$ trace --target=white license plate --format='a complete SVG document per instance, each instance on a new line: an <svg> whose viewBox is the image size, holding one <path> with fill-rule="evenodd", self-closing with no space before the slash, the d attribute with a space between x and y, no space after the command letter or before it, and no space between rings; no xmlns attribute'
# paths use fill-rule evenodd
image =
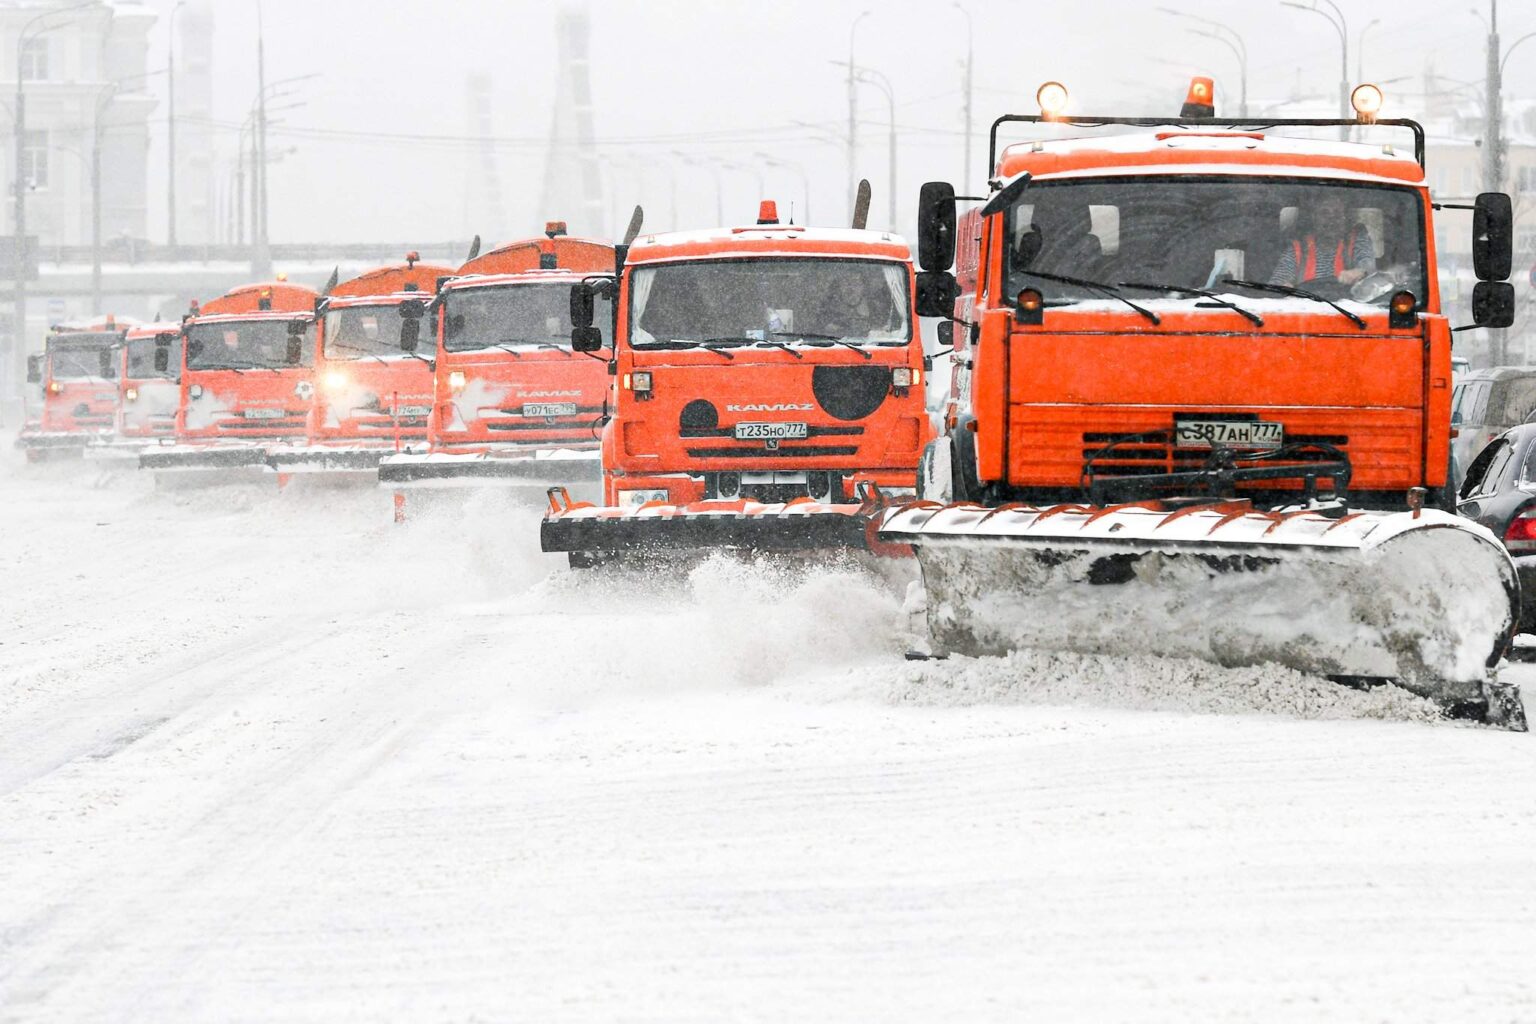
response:
<svg viewBox="0 0 1536 1024"><path fill-rule="evenodd" d="M803 422L749 422L736 424L734 431L734 438L744 440L768 440L803 439L808 436L808 425Z"/></svg>
<svg viewBox="0 0 1536 1024"><path fill-rule="evenodd" d="M1283 424L1272 421L1202 419L1182 419L1175 422L1175 446L1182 448L1210 448L1218 446L1257 449L1278 449L1283 443Z"/></svg>
<svg viewBox="0 0 1536 1024"><path fill-rule="evenodd" d="M285 414L284 410L271 408L249 408L244 410L243 414L245 418L252 419L269 419L282 418Z"/></svg>
<svg viewBox="0 0 1536 1024"><path fill-rule="evenodd" d="M576 403L529 403L522 406L522 415L527 418L547 418L576 415L577 410Z"/></svg>
<svg viewBox="0 0 1536 1024"><path fill-rule="evenodd" d="M429 415L431 407L423 405L396 406L396 415L409 417L424 416Z"/></svg>

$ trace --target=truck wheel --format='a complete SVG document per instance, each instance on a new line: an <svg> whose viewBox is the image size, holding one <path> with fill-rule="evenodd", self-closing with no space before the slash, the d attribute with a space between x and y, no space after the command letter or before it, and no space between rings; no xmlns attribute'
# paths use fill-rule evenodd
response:
<svg viewBox="0 0 1536 1024"><path fill-rule="evenodd" d="M974 435L962 421L954 432L949 435L951 452L953 502L974 502L981 496L981 488L977 472L974 439Z"/></svg>
<svg viewBox="0 0 1536 1024"><path fill-rule="evenodd" d="M948 504L953 501L953 477L950 441L947 436L940 436L926 446L922 454L918 468L917 495L918 499Z"/></svg>

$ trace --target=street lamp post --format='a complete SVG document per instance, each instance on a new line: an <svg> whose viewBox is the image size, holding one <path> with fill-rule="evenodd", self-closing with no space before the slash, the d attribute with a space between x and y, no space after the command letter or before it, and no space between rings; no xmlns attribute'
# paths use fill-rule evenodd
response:
<svg viewBox="0 0 1536 1024"><path fill-rule="evenodd" d="M1379 18L1372 20L1362 29L1357 38L1357 67L1356 80L1358 84L1366 81L1364 73L1364 46L1366 38L1371 29L1381 23Z"/></svg>
<svg viewBox="0 0 1536 1024"><path fill-rule="evenodd" d="M174 29L176 16L185 5L186 0L178 0L172 9L168 22L167 47L167 142L168 164L167 195L167 246L173 247L177 246L176 227L176 208L175 93L174 52Z"/></svg>
<svg viewBox="0 0 1536 1024"><path fill-rule="evenodd" d="M885 93L889 106L889 135L888 152L889 230L895 231L897 218L897 156L896 107L893 88L888 78L882 73L871 68L856 66L852 68L856 80L874 85Z"/></svg>
<svg viewBox="0 0 1536 1024"><path fill-rule="evenodd" d="M1340 119L1346 121L1350 120L1350 109L1348 75L1348 31L1347 20L1343 12L1333 0L1320 0L1331 8L1332 14L1316 6L1317 0L1310 5L1299 3L1292 0L1282 0L1282 5L1317 14L1329 22L1338 34L1341 47L1340 96ZM1340 140L1348 141L1350 129L1348 125L1343 123L1340 127Z"/></svg>
<svg viewBox="0 0 1536 1024"><path fill-rule="evenodd" d="M974 56L972 18L967 8L957 0L951 5L965 16L967 28L967 44L964 79L964 94L965 148L962 180L969 185L971 178L971 161L974 148L973 121L973 82Z"/></svg>
<svg viewBox="0 0 1536 1024"><path fill-rule="evenodd" d="M856 199L858 177L856 133L857 129L857 92L855 70L855 37L858 26L861 21L872 14L872 10L864 10L854 19L850 28L847 85L849 106L848 113L847 157L848 171L849 218L851 219Z"/></svg>

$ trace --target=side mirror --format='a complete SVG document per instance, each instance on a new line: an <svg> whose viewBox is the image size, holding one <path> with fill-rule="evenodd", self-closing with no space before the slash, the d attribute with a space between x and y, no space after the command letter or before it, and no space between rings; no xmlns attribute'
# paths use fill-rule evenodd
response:
<svg viewBox="0 0 1536 1024"><path fill-rule="evenodd" d="M1514 286L1507 282L1480 281L1474 288L1472 300L1472 317L1477 326L1491 328L1507 328L1513 324L1516 303Z"/></svg>
<svg viewBox="0 0 1536 1024"><path fill-rule="evenodd" d="M27 357L26 381L29 383L41 383L42 379L42 366L44 357L41 355L32 355Z"/></svg>
<svg viewBox="0 0 1536 1024"><path fill-rule="evenodd" d="M954 315L954 305L959 293L958 282L954 276L946 271L921 271L916 274L916 310L919 316L948 318Z"/></svg>
<svg viewBox="0 0 1536 1024"><path fill-rule="evenodd" d="M170 354L168 345L157 344L153 354L153 366L156 373L165 373L169 371L169 358Z"/></svg>
<svg viewBox="0 0 1536 1024"><path fill-rule="evenodd" d="M1483 282L1504 281L1510 276L1512 263L1513 225L1512 203L1509 195L1504 193L1482 193L1476 197L1473 219L1473 262L1476 276Z"/></svg>
<svg viewBox="0 0 1536 1024"><path fill-rule="evenodd" d="M189 362L194 361L200 357L204 350L204 342L200 339L189 339L187 342L186 351Z"/></svg>
<svg viewBox="0 0 1536 1024"><path fill-rule="evenodd" d="M303 338L302 334L288 336L285 355L287 364L291 366L301 365L302 360L302 354Z"/></svg>
<svg viewBox="0 0 1536 1024"><path fill-rule="evenodd" d="M602 348L602 337L601 330L594 326L589 325L582 327L574 327L571 334L571 342L573 351L580 353L596 353Z"/></svg>
<svg viewBox="0 0 1536 1024"><path fill-rule="evenodd" d="M918 219L919 265L922 270L940 272L950 270L954 261L956 226L955 190L948 182L926 182L920 188Z"/></svg>
<svg viewBox="0 0 1536 1024"><path fill-rule="evenodd" d="M114 360L116 353L116 349L103 349L98 351L98 362L99 376L109 379L115 378Z"/></svg>
<svg viewBox="0 0 1536 1024"><path fill-rule="evenodd" d="M574 330L572 336L574 344L576 330L592 326L595 306L594 291L590 284L585 282L572 285L570 292L570 320Z"/></svg>
<svg viewBox="0 0 1536 1024"><path fill-rule="evenodd" d="M954 321L944 320L937 325L936 332L938 342L941 346L952 348L954 345Z"/></svg>
<svg viewBox="0 0 1536 1024"><path fill-rule="evenodd" d="M424 318L427 312L427 303L420 299L405 299L400 302L398 308L399 315L404 319L418 321Z"/></svg>
<svg viewBox="0 0 1536 1024"><path fill-rule="evenodd" d="M404 318L401 322L399 341L399 346L402 352L409 353L414 353L418 347L422 320L418 318Z"/></svg>

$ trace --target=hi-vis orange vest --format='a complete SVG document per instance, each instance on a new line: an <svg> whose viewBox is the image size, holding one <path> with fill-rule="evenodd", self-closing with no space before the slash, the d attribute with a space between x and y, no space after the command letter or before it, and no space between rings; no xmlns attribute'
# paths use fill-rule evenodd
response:
<svg viewBox="0 0 1536 1024"><path fill-rule="evenodd" d="M1317 275L1317 254L1316 235L1308 234L1305 239L1306 253L1304 262L1302 253L1303 243L1298 239L1292 240L1293 255L1298 271L1297 280L1302 282L1315 280ZM1347 240L1341 240L1336 248L1333 265L1335 274L1347 268L1343 265L1347 252L1352 252L1357 240L1358 228L1351 231Z"/></svg>

